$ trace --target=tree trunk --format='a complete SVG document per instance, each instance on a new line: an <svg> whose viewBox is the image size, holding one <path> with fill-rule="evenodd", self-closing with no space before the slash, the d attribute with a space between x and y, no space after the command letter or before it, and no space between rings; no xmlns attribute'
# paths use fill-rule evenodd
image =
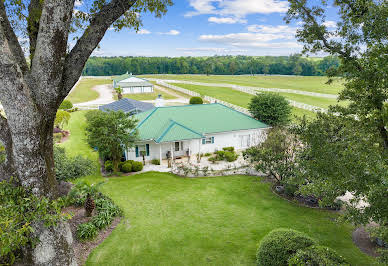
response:
<svg viewBox="0 0 388 266"><path fill-rule="evenodd" d="M55 116L55 112L43 111L36 110L25 116L19 116L14 121L11 116L8 120L13 142L13 155L14 165L20 184L31 191L37 196L43 196L55 199L58 194L57 183L55 175L53 155L53 128ZM40 241L35 247L27 247L24 259L29 265L76 265L72 247L73 237L67 222L62 222L54 227L47 227L40 223L32 224L34 231L33 236L37 237Z"/></svg>

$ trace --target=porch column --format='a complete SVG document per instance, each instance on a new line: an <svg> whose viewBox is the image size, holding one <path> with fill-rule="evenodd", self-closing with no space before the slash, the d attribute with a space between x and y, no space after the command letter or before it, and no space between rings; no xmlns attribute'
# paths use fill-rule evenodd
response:
<svg viewBox="0 0 388 266"><path fill-rule="evenodd" d="M173 163L174 161L174 154L173 143L171 143L171 157Z"/></svg>
<svg viewBox="0 0 388 266"><path fill-rule="evenodd" d="M198 162L199 163L200 163L201 157L201 145L202 139L199 139L199 145L198 149L199 147L198 152L198 160L197 158Z"/></svg>
<svg viewBox="0 0 388 266"><path fill-rule="evenodd" d="M162 145L160 142L159 146L160 150L160 164L162 164Z"/></svg>

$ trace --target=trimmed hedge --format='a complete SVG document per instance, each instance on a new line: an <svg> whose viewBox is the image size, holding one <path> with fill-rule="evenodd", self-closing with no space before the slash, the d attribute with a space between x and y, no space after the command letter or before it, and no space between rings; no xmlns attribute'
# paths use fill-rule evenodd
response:
<svg viewBox="0 0 388 266"><path fill-rule="evenodd" d="M203 104L203 99L200 97L191 97L190 100L190 104Z"/></svg>
<svg viewBox="0 0 388 266"><path fill-rule="evenodd" d="M109 161L105 161L104 166L106 172L112 172L113 170L113 165L112 161L108 160Z"/></svg>
<svg viewBox="0 0 388 266"><path fill-rule="evenodd" d="M127 162L124 163L121 168L121 171L125 173L129 173L132 172L133 168L132 163L127 161Z"/></svg>
<svg viewBox="0 0 388 266"><path fill-rule="evenodd" d="M288 265L293 266L310 266L333 265L348 265L345 259L341 256L336 253L333 249L323 246L312 246L303 250L299 250L293 257L288 260Z"/></svg>
<svg viewBox="0 0 388 266"><path fill-rule="evenodd" d="M260 243L257 254L257 265L262 266L277 265L282 266L288 264L288 260L298 251L306 248L311 246L315 244L314 240L305 234L291 229L284 229L280 228L272 231L265 236Z"/></svg>
<svg viewBox="0 0 388 266"><path fill-rule="evenodd" d="M133 162L132 165L132 171L134 172L138 172L142 170L143 168L143 164L140 162Z"/></svg>

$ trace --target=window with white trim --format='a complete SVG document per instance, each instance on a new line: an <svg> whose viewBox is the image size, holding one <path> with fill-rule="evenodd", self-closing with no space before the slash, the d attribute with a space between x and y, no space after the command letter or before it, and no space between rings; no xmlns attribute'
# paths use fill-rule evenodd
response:
<svg viewBox="0 0 388 266"><path fill-rule="evenodd" d="M202 144L213 144L214 142L214 137L207 137L202 139Z"/></svg>

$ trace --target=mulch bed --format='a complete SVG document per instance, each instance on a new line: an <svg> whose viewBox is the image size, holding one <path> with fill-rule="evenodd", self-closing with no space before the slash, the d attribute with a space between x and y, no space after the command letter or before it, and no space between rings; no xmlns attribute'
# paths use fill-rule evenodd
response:
<svg viewBox="0 0 388 266"><path fill-rule="evenodd" d="M73 215L72 219L68 221L72 232L73 238L73 244L74 254L77 260L78 265L84 265L90 253L109 236L119 223L122 217L116 217L113 221L111 225L103 230L100 231L96 238L90 241L79 241L76 236L76 231L79 224L84 223L89 221L92 217L85 217L85 211L83 207L77 207L71 206L64 209L63 210L64 213L70 213Z"/></svg>
<svg viewBox="0 0 388 266"><path fill-rule="evenodd" d="M365 227L360 227L356 229L355 229L352 234L352 239L356 246L364 253L368 255L373 257L377 257L379 255L376 251L377 245L371 240L368 232L366 232Z"/></svg>

